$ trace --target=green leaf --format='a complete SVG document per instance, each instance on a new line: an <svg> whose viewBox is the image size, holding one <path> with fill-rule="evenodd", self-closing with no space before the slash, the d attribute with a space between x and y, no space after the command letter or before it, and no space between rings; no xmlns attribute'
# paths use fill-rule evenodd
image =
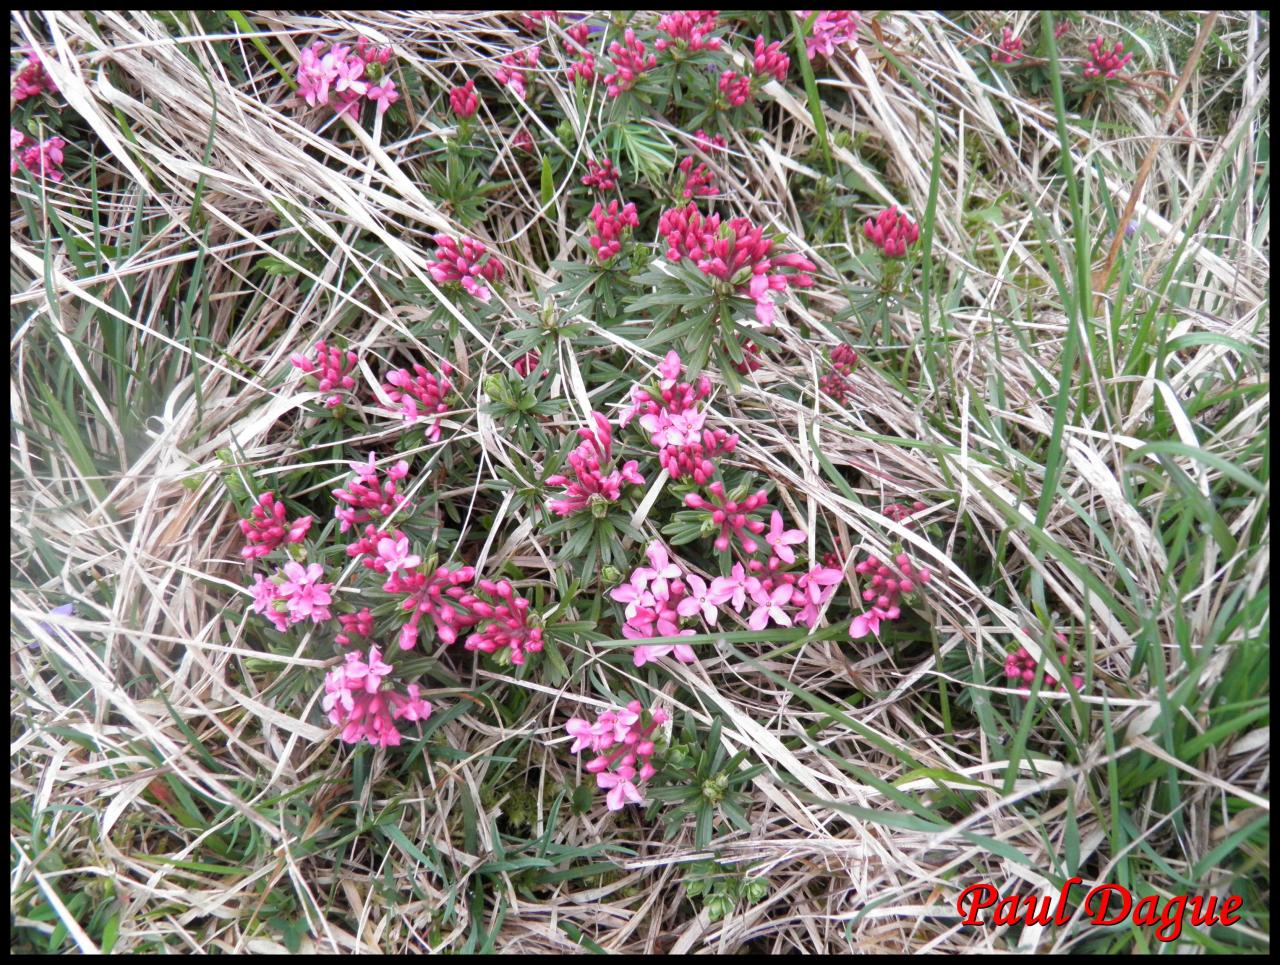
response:
<svg viewBox="0 0 1280 965"><path fill-rule="evenodd" d="M541 174L541 200L543 207L549 206L554 196L554 183L549 156L544 155L542 159Z"/></svg>

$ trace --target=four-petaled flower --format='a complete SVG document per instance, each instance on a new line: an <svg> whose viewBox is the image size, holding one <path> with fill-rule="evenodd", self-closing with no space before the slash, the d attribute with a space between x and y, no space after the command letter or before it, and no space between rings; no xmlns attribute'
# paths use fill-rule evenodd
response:
<svg viewBox="0 0 1280 965"><path fill-rule="evenodd" d="M769 531L762 536L779 559L787 563L795 563L795 555L790 546L804 543L807 537L805 533L799 529L785 530L782 514L775 510L771 516Z"/></svg>

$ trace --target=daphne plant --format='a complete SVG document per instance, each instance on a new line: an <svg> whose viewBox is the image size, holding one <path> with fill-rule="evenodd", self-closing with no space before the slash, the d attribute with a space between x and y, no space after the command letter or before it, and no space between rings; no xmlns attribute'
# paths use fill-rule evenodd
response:
<svg viewBox="0 0 1280 965"><path fill-rule="evenodd" d="M710 844L717 830L718 819L723 819L739 830L749 833L751 828L747 815L750 782L765 769L763 764L746 765L749 751L744 749L731 754L721 739L722 721L717 717L704 735L690 717L686 717L678 738L673 738L657 780L662 783L649 791L650 801L667 806L662 810L666 839L673 838L680 832L689 818L693 818L695 847L704 848Z"/></svg>
<svg viewBox="0 0 1280 965"><path fill-rule="evenodd" d="M591 573L598 563L606 565L622 562L625 558L621 537L642 538L629 521L637 500L637 489L646 483L636 459L626 460L617 465L614 460L612 428L603 414L592 412L593 425L576 430L579 443L564 459L570 472L555 472L546 478L546 487L558 491L547 503L548 511L558 519L542 531L548 536L569 533L561 551L561 559L580 561L583 574Z"/></svg>
<svg viewBox="0 0 1280 965"><path fill-rule="evenodd" d="M713 352L730 386L738 385L736 366L744 362L744 341L773 349L776 345L766 334L778 319L778 297L790 289L811 286L816 265L799 254L777 252L778 241L744 217L722 221L718 214L704 215L693 203L663 212L658 223L666 254L660 267L656 264L636 279L637 284L651 288L653 293L634 300L629 307L634 312L651 313L660 327L679 317L683 320L665 333L668 343L676 337L686 346L690 367L702 369Z"/></svg>

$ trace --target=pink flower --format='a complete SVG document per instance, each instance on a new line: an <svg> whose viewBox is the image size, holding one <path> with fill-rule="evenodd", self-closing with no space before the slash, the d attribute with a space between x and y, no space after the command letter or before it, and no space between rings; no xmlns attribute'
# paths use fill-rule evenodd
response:
<svg viewBox="0 0 1280 965"><path fill-rule="evenodd" d="M536 67L540 59L540 45L533 45L520 51L513 52L502 59L501 66L494 70L494 78L499 84L507 86L522 100L526 98L527 93L525 73L526 69Z"/></svg>
<svg viewBox="0 0 1280 965"><path fill-rule="evenodd" d="M856 45L856 35L861 19L858 13L850 11L820 11L812 26L810 35L805 38L807 55L811 61L819 56L829 57L834 53L836 46ZM813 11L795 11L803 23Z"/></svg>
<svg viewBox="0 0 1280 965"><path fill-rule="evenodd" d="M617 97L623 92L631 89L640 75L656 66L656 56L647 54L645 44L639 41L631 28L626 28L623 43L613 42L608 49L608 55L614 66L614 71L604 78L608 96Z"/></svg>
<svg viewBox="0 0 1280 965"><path fill-rule="evenodd" d="M61 166L63 162L66 142L63 138L54 136L38 144L30 144L16 159L11 156L11 174L15 173L19 166L28 170L33 174L57 182L61 181L64 175ZM25 136L11 128L11 146L15 141L15 134L24 139L23 143L27 143Z"/></svg>
<svg viewBox="0 0 1280 965"><path fill-rule="evenodd" d="M792 587L785 583L767 589L762 581L751 576L746 582L747 590L756 606L748 619L748 626L753 630L763 630L771 618L777 624L784 626L792 626L792 621L790 617L781 607L791 602L792 594Z"/></svg>
<svg viewBox="0 0 1280 965"><path fill-rule="evenodd" d="M618 172L610 159L606 158L601 163L590 159L587 163L589 173L581 178L581 183L585 186L591 187L602 192L607 191L616 186L618 176Z"/></svg>
<svg viewBox="0 0 1280 965"><path fill-rule="evenodd" d="M357 382L354 376L358 365L358 356L352 351L342 352L336 347L328 346L321 340L315 344L315 360L311 359L300 353L291 354L290 361L293 366L312 377L320 391L333 393L325 399L324 404L328 409L336 408L350 397L354 399Z"/></svg>
<svg viewBox="0 0 1280 965"><path fill-rule="evenodd" d="M239 526L248 543L241 554L245 559L254 559L266 556L283 543L297 543L305 538L313 521L311 516L301 517L291 522L287 520L287 510L283 503L275 500L272 492L268 491L261 496L251 510L251 518L239 521Z"/></svg>
<svg viewBox="0 0 1280 965"><path fill-rule="evenodd" d="M796 623L813 628L816 622L822 607L835 593L835 588L843 579L844 574L841 570L820 566L815 566L799 578L796 585L804 595L804 604L796 617Z"/></svg>
<svg viewBox="0 0 1280 965"><path fill-rule="evenodd" d="M756 315L762 326L773 322L773 294L791 287L809 287L813 282L811 275L816 266L798 254L773 254L774 241L764 236L763 230L744 218L733 218L722 227L719 215L702 216L691 203L683 209L671 209L660 215L659 232L667 243L667 259L678 262L687 256L703 274L731 286L740 294L747 294L756 304ZM791 268L793 273L783 274L781 268Z"/></svg>
<svg viewBox="0 0 1280 965"><path fill-rule="evenodd" d="M314 624L329 619L331 615L328 606L332 601L330 593L332 585L319 582L325 573L321 564L310 564L305 567L299 563L291 561L283 566L285 581L279 586L278 595L287 600L292 622L299 622L309 617Z"/></svg>
<svg viewBox="0 0 1280 965"><path fill-rule="evenodd" d="M878 635L881 616L874 609L855 616L851 622L850 635L853 639L860 639L870 633Z"/></svg>
<svg viewBox="0 0 1280 965"><path fill-rule="evenodd" d="M776 41L766 45L764 36L760 35L756 38L754 46L753 73L758 77L764 77L771 76L780 83L785 80L790 64L789 58L782 51L781 41Z"/></svg>
<svg viewBox="0 0 1280 965"><path fill-rule="evenodd" d="M473 612L466 600L467 594L464 585L474 579L474 568L465 566L451 570L441 565L434 572L424 573L416 569L407 569L390 573L383 587L386 592L405 596L400 609L411 611L408 622L401 628L398 644L402 650L412 649L418 640L421 618L427 616L443 643L453 644L462 632L478 623L481 618Z"/></svg>
<svg viewBox="0 0 1280 965"><path fill-rule="evenodd" d="M864 234L880 248L888 258L903 257L908 246L915 243L919 236L919 227L893 206L892 206L881 211L875 218L869 219L864 223Z"/></svg>
<svg viewBox="0 0 1280 965"><path fill-rule="evenodd" d="M529 601L515 594L512 584L506 580L493 581L481 580L476 584L476 593L464 594L459 599L459 605L470 611L480 628L469 635L465 643L465 649L491 654L502 653L502 658L517 666L525 662L527 653L539 652L544 645L542 625L530 611Z"/></svg>
<svg viewBox="0 0 1280 965"><path fill-rule="evenodd" d="M576 739L570 749L571 753L578 753L585 748L597 752L606 749L615 743L615 727L610 723L603 722L603 714L601 721L594 724L579 718L572 718L565 725L566 731Z"/></svg>
<svg viewBox="0 0 1280 965"><path fill-rule="evenodd" d="M658 21L657 29L668 36L656 40L655 47L659 52L671 49L691 52L720 49L721 42L719 38L706 36L717 27L716 11L681 11L664 14Z"/></svg>
<svg viewBox="0 0 1280 965"><path fill-rule="evenodd" d="M671 654L679 662L689 664L696 662L696 655L690 646L682 644L667 644L663 645L647 644L636 647L633 657L635 666L639 667ZM685 636L694 635L694 631L690 629L680 631L679 635Z"/></svg>
<svg viewBox="0 0 1280 965"><path fill-rule="evenodd" d="M325 54L327 43L319 40L301 51L295 77L299 95L312 107L327 104L340 114L355 112L363 96L375 102L380 115L399 98L394 81L384 73L392 53L390 48L377 48L361 37L353 50L349 45L336 44Z"/></svg>
<svg viewBox="0 0 1280 965"><path fill-rule="evenodd" d="M1034 680L1038 661L1022 646L1006 656L1005 672L1012 687L1028 692ZM1063 689L1046 664L1046 673L1042 682L1042 690L1062 693ZM1069 681L1071 690L1081 690L1084 685L1084 678L1077 674L1072 674ZM1058 644L1068 644L1068 638L1061 632L1053 634ZM1065 666L1070 666L1069 654L1058 660ZM1029 636L1033 635L1030 628L1023 628L1023 633Z"/></svg>
<svg viewBox="0 0 1280 965"><path fill-rule="evenodd" d="M615 773L603 772L597 775L597 783L600 788L609 789L606 800L608 809L612 811L621 810L627 802L643 804L645 800L632 781Z"/></svg>
<svg viewBox="0 0 1280 965"><path fill-rule="evenodd" d="M831 371L819 380L819 389L843 406L855 389L848 378L859 360L857 353L847 345L841 344L831 350Z"/></svg>
<svg viewBox="0 0 1280 965"><path fill-rule="evenodd" d="M394 370L388 373L383 388L394 405L400 406L402 421L415 423L418 419L437 416L427 430L427 439L434 442L440 439L442 421L440 415L449 411L450 407L445 400L452 394L452 387L448 377L453 371L451 366L446 362L439 377L429 372L424 366L415 363L413 376L405 369Z"/></svg>
<svg viewBox="0 0 1280 965"><path fill-rule="evenodd" d="M287 602L278 594L279 584L273 580L265 578L260 574L253 574L254 585L250 588L253 596L252 610L267 617L279 632L284 632L290 624Z"/></svg>
<svg viewBox="0 0 1280 965"><path fill-rule="evenodd" d="M1084 64L1083 73L1084 78L1095 78L1112 79L1121 75L1122 69L1132 60L1132 53L1125 53L1123 42L1117 41L1113 47L1109 50L1102 36L1098 35L1095 40L1088 44L1090 59Z"/></svg>
<svg viewBox="0 0 1280 965"><path fill-rule="evenodd" d="M758 545L751 536L764 532L765 524L750 514L766 503L768 497L763 489L739 501L728 499L722 483L716 480L707 487L712 499L708 500L696 493L690 493L685 496L685 505L690 508L708 511L712 523L720 527L719 534L714 541L716 551L726 551L731 546L731 538L736 537L740 542L744 552L750 554L755 552Z"/></svg>
<svg viewBox="0 0 1280 965"><path fill-rule="evenodd" d="M1023 57L1023 43L1020 37L1015 36L1009 27L1004 27L1001 40L990 56L993 62L1008 65Z"/></svg>
<svg viewBox="0 0 1280 965"><path fill-rule="evenodd" d="M713 174L706 164L691 155L682 158L677 166L684 176L684 182L681 189L682 196L686 199L716 194ZM695 134L695 143L699 151L724 151L728 145L723 135L708 136L700 129Z"/></svg>
<svg viewBox="0 0 1280 965"><path fill-rule="evenodd" d="M928 508L923 501L915 500L910 507L904 504L898 503L886 504L883 509L883 515L909 529L913 526L912 518Z"/></svg>
<svg viewBox="0 0 1280 965"><path fill-rule="evenodd" d="M737 444L737 437L719 429L704 429L705 413L697 408L697 403L710 395L710 381L703 375L696 387L675 382L683 368L677 353L671 351L659 368L664 377L660 385L660 395L656 398L647 390L637 387L631 392L632 406L623 412L619 421L622 426L638 415L641 427L650 435L650 443L659 450L659 462L675 481L690 475L699 486L707 483L715 470L713 458L733 451Z"/></svg>
<svg viewBox="0 0 1280 965"><path fill-rule="evenodd" d="M587 508L600 519L607 515L609 504L621 499L623 485L643 485L644 480L638 471L638 461L629 459L622 467L606 473L606 467L611 465L612 433L608 421L599 413L591 413L597 428L580 428L577 433L582 442L566 457L574 475L556 474L547 478L546 485L554 487L564 487L565 493L563 497L549 501L548 506L558 516L570 516Z"/></svg>
<svg viewBox="0 0 1280 965"><path fill-rule="evenodd" d="M41 55L32 46L24 46L23 51L27 57L11 76L11 96L14 101L19 102L30 97L37 96L43 92L57 93L57 87L46 71L41 60Z"/></svg>
<svg viewBox="0 0 1280 965"><path fill-rule="evenodd" d="M559 11L553 10L530 10L521 13L519 17L522 27L530 33L538 33L545 22L550 21L561 24L563 18Z"/></svg>
<svg viewBox="0 0 1280 965"><path fill-rule="evenodd" d="M670 560L665 546L659 540L654 540L647 548L646 554L652 566L652 570L647 570L653 589L654 596L662 600L668 599L670 595L668 580L676 580L680 578L682 572L677 564Z"/></svg>
<svg viewBox="0 0 1280 965"><path fill-rule="evenodd" d="M700 613L707 624L714 627L718 618L718 611L716 603L708 586L703 579L695 574L688 574L685 578L685 582L690 591L688 596L681 600L676 611L682 616L693 616Z"/></svg>
<svg viewBox="0 0 1280 965"><path fill-rule="evenodd" d="M340 520L340 532L345 533L353 526L363 525L371 521L375 515L385 519L390 517L404 505L406 497L398 492L397 483L408 475L408 463L402 459L386 470L386 481L379 481L378 471L375 467L375 454L370 452L367 463L348 462L358 477L348 482L344 488L331 491L339 505L335 509L335 516Z"/></svg>
<svg viewBox="0 0 1280 965"><path fill-rule="evenodd" d="M322 707L332 723L341 728L341 741L352 744L365 740L377 747L398 746L402 740L396 722L403 719L413 722L429 719L433 705L419 697L420 690L416 684L407 685L406 694L399 694L383 685L393 667L384 662L377 647L371 645L366 662L357 652L346 653L344 663L327 674Z"/></svg>
<svg viewBox="0 0 1280 965"><path fill-rule="evenodd" d="M896 567L892 568L871 555L854 567L856 573L870 578L862 594L863 601L871 605L868 611L852 620L850 635L856 639L870 632L878 633L881 620L897 620L901 613L900 600L901 594L915 592L921 585L929 583L933 575L926 567L914 567L906 553L900 553L893 559Z"/></svg>
<svg viewBox="0 0 1280 965"><path fill-rule="evenodd" d="M750 98L750 78L730 70L724 70L720 76L719 83L719 89L727 104L732 107L743 106Z"/></svg>
<svg viewBox="0 0 1280 965"><path fill-rule="evenodd" d="M479 104L478 96L474 92L474 80L467 80L464 85L452 88L449 92L450 105L455 114L461 118L469 118L477 112Z"/></svg>
<svg viewBox="0 0 1280 965"><path fill-rule="evenodd" d="M341 632L335 636L335 642L344 647L350 645L353 637L368 637L373 631L373 615L367 606L353 614L339 614L337 618L341 626Z"/></svg>
<svg viewBox="0 0 1280 965"><path fill-rule="evenodd" d="M803 544L808 536L802 531L797 529L785 530L781 513L775 510L771 515L769 532L765 534L763 538L781 560L787 563L795 563L795 555L789 546Z"/></svg>
<svg viewBox="0 0 1280 965"><path fill-rule="evenodd" d="M458 281L466 291L486 304L490 298L490 292L484 283L501 279L504 274L503 265L489 254L485 246L479 241L464 236L459 244L446 234L436 234L433 239L437 246L434 259L426 265L434 281L441 283Z"/></svg>
<svg viewBox="0 0 1280 965"><path fill-rule="evenodd" d="M729 603L736 612L741 612L746 601L746 585L747 577L741 563L735 563L731 570L730 577L721 576L714 579L711 586L710 597L717 604Z"/></svg>
<svg viewBox="0 0 1280 965"><path fill-rule="evenodd" d="M379 115L383 114L387 109L399 99L399 95L391 78L387 77L379 84L369 86L366 92L368 99L374 101L377 105L376 110Z"/></svg>
<svg viewBox="0 0 1280 965"><path fill-rule="evenodd" d="M607 791L606 805L610 811L620 810L627 802L643 804L644 800L637 786L657 773L652 761L657 749L651 735L671 718L664 710L656 708L646 712L639 700L633 700L623 709L603 711L594 725L581 718L572 718L566 724L566 731L575 739L570 752L578 753L589 748L596 756L587 763L586 771L596 775L597 788Z"/></svg>
<svg viewBox="0 0 1280 965"><path fill-rule="evenodd" d="M409 545L407 537L401 535L397 540L386 536L377 542L377 556L384 572L393 573L400 569L411 569L421 564L421 556L409 553Z"/></svg>
<svg viewBox="0 0 1280 965"><path fill-rule="evenodd" d="M655 605L654 595L648 589L650 580L654 571L642 567L634 570L628 582L611 590L609 595L614 601L626 604L625 615L628 621L635 617L640 607L651 608Z"/></svg>
<svg viewBox="0 0 1280 965"><path fill-rule="evenodd" d="M634 203L628 203L619 210L619 202L615 199L610 202L607 208L598 203L592 209L590 216L595 226L595 233L589 238L589 243L596 252L600 263L604 264L621 251L622 242L626 229L638 227L639 221Z"/></svg>

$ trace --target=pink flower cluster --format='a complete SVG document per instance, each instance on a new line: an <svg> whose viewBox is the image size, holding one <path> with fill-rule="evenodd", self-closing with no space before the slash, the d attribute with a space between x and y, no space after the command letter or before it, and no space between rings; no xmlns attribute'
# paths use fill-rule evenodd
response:
<svg viewBox="0 0 1280 965"><path fill-rule="evenodd" d="M767 44L763 35L759 35L756 39L754 45L753 72L757 78L772 77L780 83L784 81L788 72L790 63L789 57L782 52L782 43L777 41Z"/></svg>
<svg viewBox="0 0 1280 965"><path fill-rule="evenodd" d="M619 418L619 425L624 426L637 417L640 425L649 435L651 444L659 450L659 462L675 481L690 475L699 486L707 483L716 470L713 460L736 449L738 437L723 430L705 428L706 411L698 405L710 395L710 381L704 374L695 385L678 382L684 365L673 349L657 367L662 378L656 394L638 385L632 389L631 405Z"/></svg>
<svg viewBox="0 0 1280 965"><path fill-rule="evenodd" d="M819 389L839 404L844 405L854 390L853 384L849 379L858 361L858 354L849 345L841 344L831 350L831 371L820 379Z"/></svg>
<svg viewBox="0 0 1280 965"><path fill-rule="evenodd" d="M721 94L730 107L736 107L744 105L751 97L750 78L730 70L726 70L721 73L718 86Z"/></svg>
<svg viewBox="0 0 1280 965"><path fill-rule="evenodd" d="M805 38L807 56L812 60L819 56L828 57L833 55L837 46L856 45L856 36L861 20L860 14L852 11L820 11L812 26L810 35ZM802 10L796 12L803 23L814 11Z"/></svg>
<svg viewBox="0 0 1280 965"><path fill-rule="evenodd" d="M337 618L342 629L335 637L335 642L344 647L352 643L352 637L369 637L373 631L373 618L370 609L365 607L355 613L339 614Z"/></svg>
<svg viewBox="0 0 1280 965"><path fill-rule="evenodd" d="M749 598L755 607L748 619L748 628L762 631L770 622L782 626L815 626L820 612L843 579L843 573L838 569L819 564L802 573L786 570L785 566L796 562L789 545L801 543L808 538L801 529L785 530L780 512L773 511L769 533L764 538L775 553L767 561L749 560L744 573L741 564L734 564L729 578L721 578L720 592L733 592L730 602L736 610L741 611L741 601Z"/></svg>
<svg viewBox="0 0 1280 965"><path fill-rule="evenodd" d="M335 44L326 54L327 42L318 41L302 51L296 77L299 93L311 107L327 103L340 114L355 110L362 97L375 102L379 115L400 98L394 82L385 71L392 52L389 47L377 48L361 37L353 50L349 45Z"/></svg>
<svg viewBox="0 0 1280 965"><path fill-rule="evenodd" d="M704 618L713 626L718 615L715 602L708 598L712 591L701 577L690 573L686 586L684 573L669 557L666 549L660 541L654 540L647 549L646 554L652 566L635 568L627 582L609 592L612 599L625 605L625 620L622 631L626 639L647 639L657 636L691 636L696 632L693 628L679 629L681 616L694 616L705 609ZM681 663L694 663L696 658L692 648L685 644L639 645L633 655L635 665L639 667L671 653Z"/></svg>
<svg viewBox="0 0 1280 965"><path fill-rule="evenodd" d="M1084 64L1083 73L1084 78L1098 78L1111 79L1120 75L1122 70L1132 59L1132 53L1125 53L1123 42L1118 41L1108 50L1103 36L1099 35L1087 45L1091 58Z"/></svg>
<svg viewBox="0 0 1280 965"><path fill-rule="evenodd" d="M315 624L329 619L332 585L320 582L325 572L320 564L303 565L290 560L269 579L254 573L255 584L251 589L254 600L250 608L267 617L279 631L283 632L290 626L309 618Z"/></svg>
<svg viewBox="0 0 1280 965"><path fill-rule="evenodd" d="M756 559L735 563L728 576L715 577L710 584L696 574L685 574L657 540L646 549L650 566L636 567L627 582L609 592L612 599L625 605L624 638L637 640L695 635L695 628L681 626L681 619L699 617L708 628L717 625L720 607L727 605L740 614L749 601L754 607L746 620L749 628L758 631L773 623L780 626L814 626L821 610L844 577L840 569L818 564L801 573L787 569L797 561L792 547L808 539L800 529L786 530L780 512L772 513L770 530L762 536L772 553L766 562ZM694 650L687 644L641 644L633 653L636 667L670 654L683 663L695 662Z"/></svg>
<svg viewBox="0 0 1280 965"><path fill-rule="evenodd" d="M707 166L691 154L679 160L678 168L684 175L684 183L681 190L682 196L687 199L711 195L716 191L713 181L713 174ZM695 141L699 148L706 151L727 149L727 142L722 135L709 136L700 128L695 135Z"/></svg>
<svg viewBox="0 0 1280 965"><path fill-rule="evenodd" d="M458 281L467 292L486 304L490 300L491 292L484 282L496 281L504 276L504 266L488 253L485 245L477 240L467 237L461 238L461 245L449 236L443 233L433 236L437 247L434 253L434 260L428 263L427 267L432 279L439 283Z"/></svg>
<svg viewBox="0 0 1280 965"><path fill-rule="evenodd" d="M40 177L46 177L55 182L61 181L63 177L61 167L64 157L65 140L57 135L38 143L18 130L11 128L11 175L16 174L19 167L23 168Z"/></svg>
<svg viewBox="0 0 1280 965"><path fill-rule="evenodd" d="M1023 691L1029 691L1035 676L1037 661L1024 647L1020 647L1006 656L1005 673L1011 685ZM1054 676L1047 672L1043 678L1042 690L1063 692ZM1073 690L1081 690L1084 685L1084 677L1074 673L1070 678L1070 685ZM1054 634L1057 642L1064 645L1068 644L1068 639L1065 634L1059 632ZM1030 637L1033 632L1028 628L1024 628L1023 633ZM1068 666L1068 660L1059 661Z"/></svg>
<svg viewBox="0 0 1280 965"><path fill-rule="evenodd" d="M312 516L301 517L291 522L287 520L287 510L283 502L275 500L273 493L268 491L259 498L251 510L251 518L239 520L239 526L248 543L241 554L244 559L255 559L268 555L283 543L298 543L305 538L313 522Z"/></svg>
<svg viewBox="0 0 1280 965"><path fill-rule="evenodd" d="M602 192L610 190L616 186L619 173L611 160L607 158L600 162L592 160L587 161L588 173L581 178L581 183L585 186L591 187Z"/></svg>
<svg viewBox="0 0 1280 965"><path fill-rule="evenodd" d="M475 81L468 79L464 85L454 87L449 92L450 107L458 118L468 118L475 115L479 106L479 99L475 92Z"/></svg>
<svg viewBox="0 0 1280 965"><path fill-rule="evenodd" d="M44 68L41 58L34 48L27 46L23 48L26 58L19 67L11 76L11 96L14 101L19 102L47 91L51 94L57 93L57 87Z"/></svg>
<svg viewBox="0 0 1280 965"><path fill-rule="evenodd" d="M434 626L437 634L447 644L453 644L464 630L478 628L466 638L465 649L491 654L503 652L513 665L523 665L527 654L540 651L544 644L542 628L533 621L529 601L516 595L510 581L479 580L473 592L465 588L475 577L474 568L467 566L451 569L443 566L428 574L419 568L420 557L408 554L407 540L386 538L378 543L379 556L393 559L397 565L387 565L388 577L383 587L386 592L406 596L400 608L412 611L399 636L399 648L411 649L418 640L422 616L426 616Z"/></svg>
<svg viewBox="0 0 1280 965"><path fill-rule="evenodd" d="M627 228L638 228L639 222L635 204L629 202L619 210L619 202L615 199L610 202L607 208L597 202L590 213L596 232L590 236L589 242L601 264L608 263L621 249L623 235Z"/></svg>
<svg viewBox="0 0 1280 965"><path fill-rule="evenodd" d="M657 29L668 36L658 38L655 42L656 49L661 52L670 49L678 49L690 52L720 49L721 42L719 38L708 36L717 26L717 11L692 10L668 13L659 18Z"/></svg>
<svg viewBox="0 0 1280 965"><path fill-rule="evenodd" d="M541 49L539 45L533 45L518 51L512 52L503 58L500 66L494 69L494 78L500 84L509 87L521 100L525 99L527 94L525 70L536 67L540 59Z"/></svg>
<svg viewBox="0 0 1280 965"><path fill-rule="evenodd" d="M291 354L290 361L294 367L313 377L320 391L334 393L325 398L324 405L328 408L335 408L344 402L344 394L354 395L356 381L352 374L357 370L358 355L351 351L344 352L319 340L315 346L315 359L310 359L300 353Z"/></svg>
<svg viewBox="0 0 1280 965"><path fill-rule="evenodd" d="M522 12L519 16L522 27L530 33L538 33L546 21L551 21L557 24L561 23L563 18L559 11L553 10L531 10Z"/></svg>
<svg viewBox="0 0 1280 965"><path fill-rule="evenodd" d="M712 525L720 527L713 545L717 551L729 550L733 537L739 541L744 553L753 554L759 546L751 536L761 534L765 529L765 524L751 514L767 502L767 493L762 489L740 500L728 499L723 484L715 480L706 487L711 499L692 492L687 494L684 500L686 507L697 510L705 510Z"/></svg>
<svg viewBox="0 0 1280 965"><path fill-rule="evenodd" d="M508 654L512 664L519 666L525 662L525 654L539 652L544 644L542 627L532 622L529 601L516 595L511 583L506 580L480 580L476 585L477 591L489 599L484 599L475 594L465 594L459 602L470 611L473 620L482 624L479 630L469 635L465 643L465 649L491 654L502 652Z"/></svg>
<svg viewBox="0 0 1280 965"><path fill-rule="evenodd" d="M567 34L580 59L571 63L567 69L568 78L570 83L580 76L584 82L589 82L595 78L595 61L594 54L586 47L590 29L587 23L580 21L567 29Z"/></svg>
<svg viewBox="0 0 1280 965"><path fill-rule="evenodd" d="M326 677L322 707L332 723L341 728L341 741L353 745L364 739L376 747L398 746L402 740L396 721L426 721L432 713L432 704L419 697L420 689L415 683L407 686L407 695L398 693L383 685L390 682L385 679L394 668L383 661L378 646L370 646L367 661L355 652L347 652L344 663L333 669Z"/></svg>
<svg viewBox="0 0 1280 965"><path fill-rule="evenodd" d="M628 460L620 469L606 470L612 463L612 431L606 417L594 411L592 415L596 428L579 428L576 433L582 441L568 456L567 460L573 472L572 476L564 474L556 474L547 478L546 485L553 487L563 487L565 492L561 498L549 500L548 506L557 516L566 517L588 509L596 518L603 518L607 514L609 505L620 499L623 485L644 485L644 480L639 472L637 460Z"/></svg>
<svg viewBox="0 0 1280 965"><path fill-rule="evenodd" d="M452 569L442 566L429 573L422 572L416 565L410 568L399 568L390 572L383 588L386 592L406 595L400 607L411 612L408 622L401 629L398 645L403 650L412 649L418 639L421 620L424 616L430 620L440 638L447 644L454 644L460 632L475 624L471 614L460 602L467 592L464 587L474 579L474 569L468 565Z"/></svg>
<svg viewBox="0 0 1280 965"><path fill-rule="evenodd" d="M871 604L871 608L854 618L851 625L850 634L855 640L871 633L878 634L881 621L898 619L901 614L900 601L902 594L914 592L918 586L929 583L932 578L930 571L923 567L914 567L906 553L899 553L894 559L896 570L872 556L855 565L855 572L870 577L869 585L862 593L863 602Z"/></svg>
<svg viewBox="0 0 1280 965"><path fill-rule="evenodd" d="M864 235L879 247L887 257L895 258L904 256L908 247L919 238L919 228L906 215L898 211L895 205L881 211L875 218L868 219L864 224Z"/></svg>
<svg viewBox="0 0 1280 965"><path fill-rule="evenodd" d="M609 45L608 54L615 70L604 78L608 96L616 98L622 93L631 89L640 75L656 66L656 56L648 53L645 44L637 39L632 28L626 28L623 43L615 41Z"/></svg>
<svg viewBox="0 0 1280 965"><path fill-rule="evenodd" d="M901 503L894 503L885 505L882 511L883 515L909 529L913 526L912 518L925 510L927 506L923 501L915 500L910 507Z"/></svg>
<svg viewBox="0 0 1280 965"><path fill-rule="evenodd" d="M669 209L660 216L659 232L667 243L667 259L678 262L685 256L693 261L701 272L730 286L741 294L744 290L755 303L756 317L762 325L772 324L774 317L773 294L790 286L805 287L812 285L815 265L799 254L772 255L774 241L745 217L734 218L722 226L718 214L703 217L692 203L682 209ZM781 268L792 269L792 274L782 274Z"/></svg>
<svg viewBox="0 0 1280 965"><path fill-rule="evenodd" d="M575 739L570 751L575 754L587 749L598 755L586 764L587 772L595 774L598 788L607 791L606 806L611 811L621 810L627 802L645 804L644 799L637 786L654 775L657 771L650 761L656 750L652 737L654 731L670 719L663 709L644 710L640 701L632 700L624 709L603 711L594 724L582 718L571 718L564 728Z"/></svg>
<svg viewBox="0 0 1280 965"><path fill-rule="evenodd" d="M407 461L401 460L386 470L386 479L381 482L375 464L375 454L370 452L367 463L349 462L357 477L348 481L345 487L332 491L336 501L335 516L340 522L340 532L345 533L354 526L360 526L370 522L375 514L382 519L389 518L404 505L406 497L397 490L397 482L407 477L409 467Z"/></svg>
<svg viewBox="0 0 1280 965"><path fill-rule="evenodd" d="M991 53L992 62L1008 65L1023 57L1023 42L1020 37L1015 36L1009 27L1004 27L1001 41Z"/></svg>
<svg viewBox="0 0 1280 965"><path fill-rule="evenodd" d="M427 430L427 440L438 441L441 435L441 414L449 411L450 407L445 401L454 388L448 378L454 371L447 361L442 367L441 375L437 376L418 363L413 364L414 375L404 368L388 372L383 388L394 405L400 406L402 421L414 422L421 418L437 417Z"/></svg>

